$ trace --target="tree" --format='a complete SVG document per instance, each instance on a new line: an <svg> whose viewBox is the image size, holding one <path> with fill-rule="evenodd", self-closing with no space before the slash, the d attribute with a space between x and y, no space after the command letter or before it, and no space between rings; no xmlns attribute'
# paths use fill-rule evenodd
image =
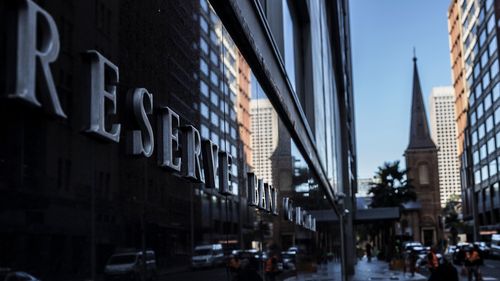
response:
<svg viewBox="0 0 500 281"><path fill-rule="evenodd" d="M374 208L381 207L397 207L402 209L404 203L412 200L416 200L416 194L407 177L407 170L401 170L399 166L399 161L393 162L385 162L383 166L379 167L375 177L375 181L371 183L369 194L373 194L370 207ZM379 235L382 239L382 249L380 258L384 257L388 262L395 255L397 255L395 236L395 232L392 222L384 221L375 225L371 228L373 235Z"/></svg>
<svg viewBox="0 0 500 281"><path fill-rule="evenodd" d="M399 160L394 162L385 162L383 166L379 167L375 177L376 181L372 182L369 194L373 194L372 201L370 205L372 208L379 207L402 207L402 204L416 199L416 194L407 177L407 170L400 170L399 165Z"/></svg>
<svg viewBox="0 0 500 281"><path fill-rule="evenodd" d="M443 208L442 213L445 219L444 223L446 229L449 229L450 235L450 240L451 244L455 245L458 241L458 235L459 231L463 231L464 227L464 223L460 218L457 210L461 205L460 201L460 197L455 194L450 197L446 203L445 207Z"/></svg>

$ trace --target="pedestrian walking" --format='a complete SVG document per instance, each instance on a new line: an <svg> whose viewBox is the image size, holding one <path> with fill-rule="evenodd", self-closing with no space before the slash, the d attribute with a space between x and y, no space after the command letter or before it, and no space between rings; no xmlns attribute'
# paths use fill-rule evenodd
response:
<svg viewBox="0 0 500 281"><path fill-rule="evenodd" d="M481 277L480 266L482 262L482 258L481 258L479 249L477 245L473 245L475 246L469 250L466 255L465 264L465 265L467 269L468 277L468 281L472 281L473 279L476 281L480 281Z"/></svg>
<svg viewBox="0 0 500 281"><path fill-rule="evenodd" d="M372 247L370 243L368 241L365 246L365 249L367 257L368 262L371 262L372 252Z"/></svg>
<svg viewBox="0 0 500 281"><path fill-rule="evenodd" d="M264 281L258 273L259 261L253 257L248 260L248 262L242 269L238 271L237 275L233 278L233 281Z"/></svg>
<svg viewBox="0 0 500 281"><path fill-rule="evenodd" d="M445 281L443 280L450 281L459 281L458 272L456 268L446 259L443 259L443 264L439 265L437 270L433 277L435 281Z"/></svg>
<svg viewBox="0 0 500 281"><path fill-rule="evenodd" d="M415 275L416 269L416 264L418 257L418 253L413 249L412 249L409 255L409 270L410 272L412 277L416 276Z"/></svg>
<svg viewBox="0 0 500 281"><path fill-rule="evenodd" d="M276 276L279 274L278 263L278 256L277 258L276 254L272 254L271 257L268 258L265 264L265 271L266 281L274 281L276 280Z"/></svg>
<svg viewBox="0 0 500 281"><path fill-rule="evenodd" d="M436 276L437 275L436 272L439 266L439 262L438 258L436 254L436 251L434 247L433 246L427 256L427 264L430 274L431 274L429 280L438 280Z"/></svg>

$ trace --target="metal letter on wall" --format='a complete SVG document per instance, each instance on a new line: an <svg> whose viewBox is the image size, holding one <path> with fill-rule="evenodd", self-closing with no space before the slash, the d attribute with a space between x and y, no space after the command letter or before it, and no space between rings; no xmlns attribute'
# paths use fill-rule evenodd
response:
<svg viewBox="0 0 500 281"><path fill-rule="evenodd" d="M258 194L258 182L257 178L255 174L251 172L247 173L247 195L248 205L251 206L258 207L259 203Z"/></svg>
<svg viewBox="0 0 500 281"><path fill-rule="evenodd" d="M224 195L231 195L233 194L231 190L231 175L232 157L231 155L224 151L220 151L222 152L219 152L219 167L219 193L223 194Z"/></svg>
<svg viewBox="0 0 500 281"><path fill-rule="evenodd" d="M179 119L179 115L177 114L168 107L160 107L160 113L158 123L158 142L159 146L158 153L158 164L162 167L170 169L175 171L180 172L181 168L181 160L179 148L178 131L179 126L180 122Z"/></svg>
<svg viewBox="0 0 500 281"><path fill-rule="evenodd" d="M90 50L86 52L86 56L89 60L90 66L90 101L87 116L87 127L85 132L89 134L105 140L109 140L115 142L119 142L121 126L120 124L113 124L110 131L106 131L106 126L105 122L106 116L116 114L116 90L119 79L119 68L95 50Z"/></svg>
<svg viewBox="0 0 500 281"><path fill-rule="evenodd" d="M182 163L181 168L183 176L190 180L200 183L205 183L205 178L202 172L201 163L200 156L201 158L201 140L199 132L193 125L189 125L181 127L182 135Z"/></svg>
<svg viewBox="0 0 500 281"><path fill-rule="evenodd" d="M218 189L219 187L219 183L217 178L218 164L218 145L209 140L203 140L202 142L203 164L205 176L205 183L207 188L211 188Z"/></svg>
<svg viewBox="0 0 500 281"><path fill-rule="evenodd" d="M272 201L272 197L271 192L272 186L267 183L264 183L264 189L266 205L266 209L265 210L270 213L272 209L272 206L273 202Z"/></svg>
<svg viewBox="0 0 500 281"><path fill-rule="evenodd" d="M258 179L258 195L259 201L258 208L262 210L266 210L267 208L267 204L265 190L264 183L263 179Z"/></svg>
<svg viewBox="0 0 500 281"><path fill-rule="evenodd" d="M283 216L284 220L291 221L293 222L294 217L293 214L293 210L294 212L292 201L291 199L287 197L283 197Z"/></svg>
<svg viewBox="0 0 500 281"><path fill-rule="evenodd" d="M42 99L47 110L58 117L67 118L61 106L53 79L49 64L55 61L58 57L60 46L58 30L54 20L49 13L30 0L25 0L18 4L20 6L17 12L17 32L8 32L7 44L12 44L12 48L15 49L15 56L11 57L7 57L7 98L20 99L28 103L37 107L41 107L42 105L37 98L35 93L36 85L40 85L39 88L44 96ZM37 75L37 69L42 70L42 75ZM37 81L37 77L42 79Z"/></svg>
<svg viewBox="0 0 500 281"><path fill-rule="evenodd" d="M295 207L295 223L298 225L302 225L302 211L301 207Z"/></svg>
<svg viewBox="0 0 500 281"><path fill-rule="evenodd" d="M271 208L271 213L276 216L280 215L279 214L278 207L277 202L278 204L278 191L275 187L271 187L271 203L272 201Z"/></svg>
<svg viewBox="0 0 500 281"><path fill-rule="evenodd" d="M134 122L138 125L140 130L134 130L127 132L127 138L126 142L127 148L127 153L133 155L142 155L146 157L150 157L154 150L154 136L151 124L147 114L153 114L153 96L144 88L137 88L129 91L127 94L127 106L133 113Z"/></svg>

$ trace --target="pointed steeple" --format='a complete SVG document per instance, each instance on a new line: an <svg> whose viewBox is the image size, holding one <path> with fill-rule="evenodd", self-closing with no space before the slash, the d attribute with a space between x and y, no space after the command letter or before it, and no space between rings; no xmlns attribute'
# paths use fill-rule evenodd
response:
<svg viewBox="0 0 500 281"><path fill-rule="evenodd" d="M436 146L432 140L430 134L422 93L419 78L417 66L417 59L414 52L413 62L414 62L413 86L412 99L411 115L410 134L409 144L406 150L417 149L426 149L430 148L436 149Z"/></svg>

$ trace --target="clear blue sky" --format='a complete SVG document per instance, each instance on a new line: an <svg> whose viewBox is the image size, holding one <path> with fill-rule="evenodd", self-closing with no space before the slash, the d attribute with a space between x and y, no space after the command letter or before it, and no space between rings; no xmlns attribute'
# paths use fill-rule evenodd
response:
<svg viewBox="0 0 500 281"><path fill-rule="evenodd" d="M409 133L412 81L412 63L413 49L415 45L420 78L428 115L428 97L432 87L451 85L451 73L447 25L447 11L450 1L446 0L351 0L350 5L353 70L358 160L358 177L372 177L379 166L386 161L401 160L404 168L404 159L403 154L409 140Z"/></svg>

